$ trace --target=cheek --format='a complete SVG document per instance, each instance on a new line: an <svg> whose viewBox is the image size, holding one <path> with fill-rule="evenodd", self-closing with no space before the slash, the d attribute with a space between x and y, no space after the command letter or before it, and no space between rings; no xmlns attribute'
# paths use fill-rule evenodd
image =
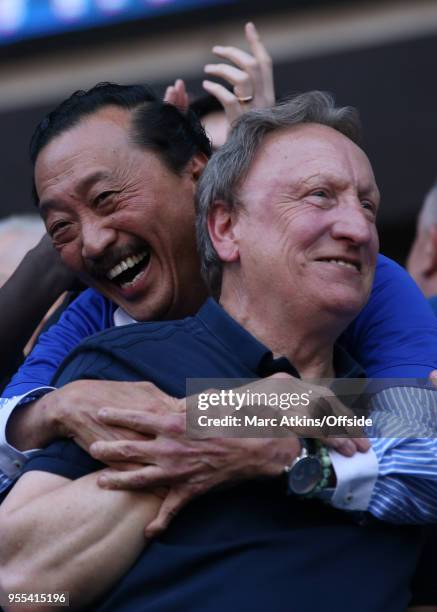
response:
<svg viewBox="0 0 437 612"><path fill-rule="evenodd" d="M372 261L375 265L376 261L379 250L379 235L377 230L375 226L372 238L371 247L371 251Z"/></svg>
<svg viewBox="0 0 437 612"><path fill-rule="evenodd" d="M318 218L311 219L307 217L300 219L297 218L281 231L281 242L283 242L288 252L294 254L297 258L299 255L304 256L313 249L317 249L319 245L325 241L328 233Z"/></svg>
<svg viewBox="0 0 437 612"><path fill-rule="evenodd" d="M81 252L81 248L78 242L62 246L57 249L64 264L70 269L77 273L81 273L84 267Z"/></svg>
<svg viewBox="0 0 437 612"><path fill-rule="evenodd" d="M170 214L164 215L156 220L155 225L157 233L161 235L163 240L170 246L170 250L175 251L189 251L196 247L195 226L195 218L193 209L188 210L182 206L179 210L173 211Z"/></svg>

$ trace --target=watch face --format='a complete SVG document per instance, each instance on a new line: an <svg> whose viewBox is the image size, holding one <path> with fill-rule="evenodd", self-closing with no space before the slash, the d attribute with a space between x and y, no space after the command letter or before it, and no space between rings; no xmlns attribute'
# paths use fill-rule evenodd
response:
<svg viewBox="0 0 437 612"><path fill-rule="evenodd" d="M310 493L315 488L322 478L323 475L321 462L316 456L308 456L299 460L292 468L288 475L290 489L294 494L303 495Z"/></svg>

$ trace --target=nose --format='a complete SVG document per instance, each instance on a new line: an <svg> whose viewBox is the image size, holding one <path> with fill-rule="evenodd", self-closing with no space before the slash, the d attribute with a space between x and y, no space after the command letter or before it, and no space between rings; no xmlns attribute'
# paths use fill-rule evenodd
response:
<svg viewBox="0 0 437 612"><path fill-rule="evenodd" d="M370 243L376 230L374 223L366 214L365 210L362 206L361 202L358 201L350 202L346 205L337 207L334 221L331 227L331 233L333 238L340 240L342 239L358 246L362 246Z"/></svg>
<svg viewBox="0 0 437 612"><path fill-rule="evenodd" d="M117 231L109 225L107 218L95 217L94 218L85 220L82 224L82 230L81 234L82 240L82 256L84 259L95 260L99 259L106 251L110 246L114 244L117 238Z"/></svg>

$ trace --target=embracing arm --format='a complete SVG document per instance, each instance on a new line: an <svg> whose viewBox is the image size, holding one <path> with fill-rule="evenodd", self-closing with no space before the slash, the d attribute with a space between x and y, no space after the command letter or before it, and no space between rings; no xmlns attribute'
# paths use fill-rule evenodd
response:
<svg viewBox="0 0 437 612"><path fill-rule="evenodd" d="M372 400L372 426L368 431L371 448L365 455L344 458L334 451L329 451L337 478L337 486L331 501L332 505L343 510L366 511L381 520L397 524L427 524L437 522L437 390L402 386L389 388L376 394Z"/></svg>
<svg viewBox="0 0 437 612"><path fill-rule="evenodd" d="M42 335L38 343L3 393L0 403L0 491L4 488L19 474L20 468L26 461L26 455L19 451L46 446L58 433L56 426L58 421L49 417L48 408L48 398L35 401L39 396L52 390L50 382L59 365L68 353L84 338L112 324L112 305L93 290L87 290L80 295L64 312L59 322ZM51 405L61 408L72 399L71 394L65 393L51 399Z"/></svg>
<svg viewBox="0 0 437 612"><path fill-rule="evenodd" d="M353 468L358 459L352 458L346 466L343 459L334 456L334 465L342 465L349 476L342 482L332 503L341 509L367 510L380 519L396 523L431 523L437 521L437 446L436 439L437 392L432 389L421 389L415 379L426 379L437 366L437 319L419 289L406 271L393 261L380 254L373 289L369 302L343 337L347 348L364 367L371 378L392 380L384 384L388 389L377 394L372 401L374 429L370 432L372 447L369 469L366 475ZM356 494L358 490L364 491L363 495ZM396 379L404 379L400 385Z"/></svg>
<svg viewBox="0 0 437 612"><path fill-rule="evenodd" d="M376 396L373 407L372 447L378 460L378 475L369 504L369 511L378 518L396 523L437 523L437 391L433 389L396 387L387 389Z"/></svg>
<svg viewBox="0 0 437 612"><path fill-rule="evenodd" d="M403 386L401 397L391 399L386 393L375 396L375 420L380 422L378 434L372 440L374 448L365 453L357 453L352 457L341 458L336 452L331 453L338 483L332 501L333 506L346 510L368 511L379 519L397 523L428 523L437 521L437 505L433 500L437 499L437 454L435 425L433 431L411 435L414 431L409 425L411 418L420 423L427 418L422 390ZM345 335L346 347L363 364L372 378L426 378L437 366L437 320L423 296L407 273L394 262L380 255L372 296L369 303ZM143 443L148 448L147 463L160 465L161 470L155 470L150 464L142 470L144 484L169 483L172 475L181 471L186 463L176 460L170 471L171 458L154 454L154 441ZM216 483L218 478L227 479L226 466L237 465L235 458L236 449L222 446L221 465L208 470L208 466L214 466L214 458L206 462L198 459L196 468L192 467L192 473L203 474L202 482L206 489L209 482ZM105 461L116 460L121 448L129 452L133 445L119 443L98 446L98 458ZM405 425L406 434L392 439L381 418L386 413ZM129 487L130 473L114 473L107 476L110 486ZM241 460L240 469L244 474L244 467L254 456L244 439L239 443ZM185 485L181 485L179 501L182 503L193 494L190 485L194 480L192 474L185 473ZM174 499L174 507L164 504L156 525L158 529L167 523L168 513L181 505ZM115 420L112 415L108 422L135 429L135 422L129 423L129 414L119 412ZM428 390L425 394L433 408L431 412L435 424L437 411L436 391ZM270 455L269 443L265 440L260 442L256 451L257 457ZM157 429L157 424L150 425L150 415L145 414L151 432L170 438L170 433ZM179 439L181 446L191 452L193 443ZM208 441L200 453L203 459L208 456ZM297 391L295 380L290 380L291 390ZM196 462L192 453L189 458ZM214 453L214 444L209 449ZM392 380L390 387L396 387Z"/></svg>
<svg viewBox="0 0 437 612"><path fill-rule="evenodd" d="M83 339L113 325L112 312L112 305L102 296L93 290L88 289L69 305L62 315L58 323L52 326L46 333L42 334L34 349L3 392L3 398L10 398L23 395L39 387L48 387L56 371L63 360Z"/></svg>
<svg viewBox="0 0 437 612"><path fill-rule="evenodd" d="M71 604L74 608L85 606L103 594L128 570L145 546L144 526L155 517L161 502L160 497L148 492L114 491L101 489L96 483L99 472L88 474L72 481L60 475L39 471L25 473L0 507L0 592L40 592L69 591Z"/></svg>
<svg viewBox="0 0 437 612"><path fill-rule="evenodd" d="M368 378L420 378L427 379L433 370L437 369L437 319L424 296L408 273L399 265L383 255L379 255L371 296L366 306L342 336L341 341L366 372Z"/></svg>

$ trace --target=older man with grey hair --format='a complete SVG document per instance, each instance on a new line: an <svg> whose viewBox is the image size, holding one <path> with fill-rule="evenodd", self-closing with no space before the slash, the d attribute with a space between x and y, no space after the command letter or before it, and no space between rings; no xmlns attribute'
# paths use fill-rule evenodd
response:
<svg viewBox="0 0 437 612"><path fill-rule="evenodd" d="M25 473L0 508L1 554L0 585L5 592L69 590L73 605L93 605L93 610L221 612L225 609L277 612L327 610L366 612L383 609L394 612L405 608L409 598L407 586L416 562L420 538L415 529L390 526L326 506L322 501L332 497L335 474L326 448L309 449L295 437L275 439L276 461L246 471L247 481L212 490L190 502L163 533L145 548L144 523L154 518L167 491L129 491L104 489L104 465L89 456L72 441L56 442L29 460ZM336 109L330 96L312 91L273 109L250 112L238 122L227 143L213 158L202 177L198 195L198 231L204 274L217 300L209 299L196 316L181 320L149 323L113 329L88 339L74 351L59 370L55 383L59 386L78 379L149 380L174 397L186 396L186 378L262 378L278 371L309 378L359 377L363 372L336 341L365 303L370 293L379 243L375 224L379 195L370 162L358 144L357 114L350 108ZM408 440L375 441L357 469L365 480L370 465L384 475L387 461L401 475L404 462L396 463L409 452ZM401 506L391 480L380 477L367 510L372 514L389 502ZM113 424L123 426L123 419L134 419L139 431L149 431L151 415L127 410L124 416L112 413ZM145 459L142 442L133 442L140 462ZM420 467L414 474L409 467L409 479L421 478ZM215 451L220 462L221 444L218 438ZM309 452L314 470L305 468ZM181 432L175 420L175 437Z"/></svg>

